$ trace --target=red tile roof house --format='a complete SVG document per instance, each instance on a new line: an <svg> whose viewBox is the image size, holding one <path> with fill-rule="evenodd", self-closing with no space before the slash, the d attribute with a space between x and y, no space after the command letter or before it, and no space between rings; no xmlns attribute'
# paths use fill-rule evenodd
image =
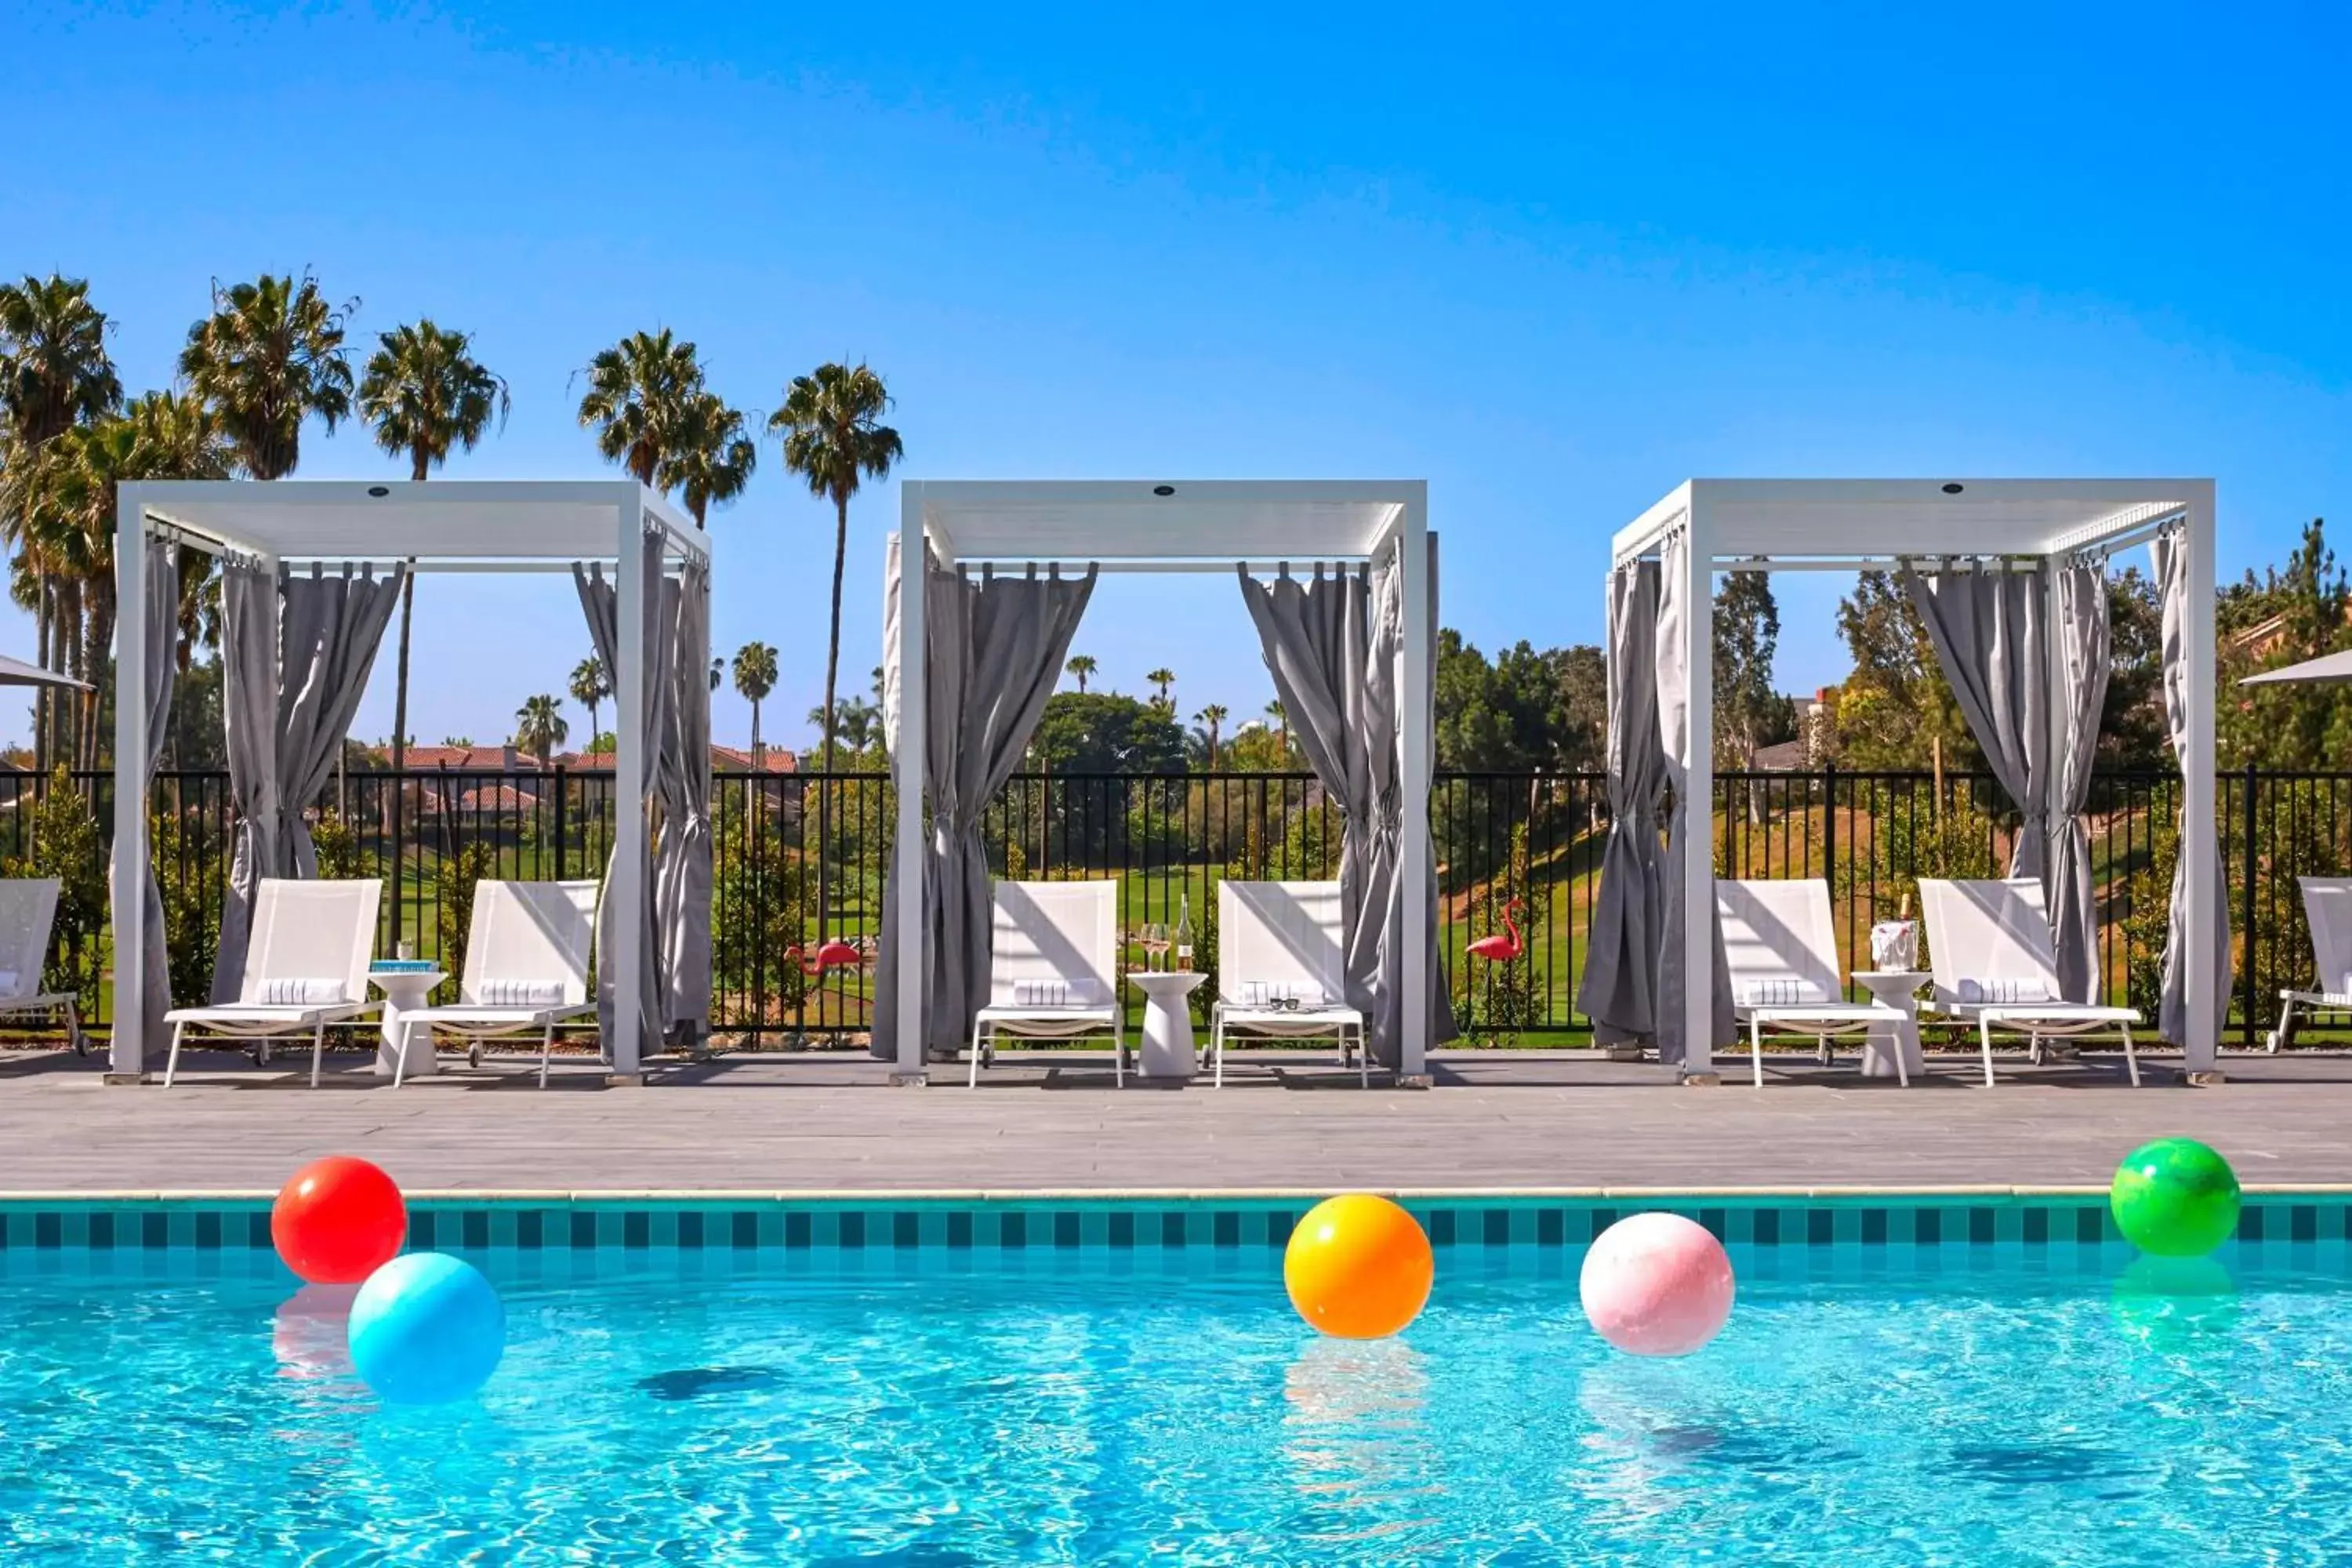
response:
<svg viewBox="0 0 2352 1568"><path fill-rule="evenodd" d="M754 771L749 749L713 744L711 748L712 766L719 773L746 773ZM565 752L555 759L556 764L573 771L609 771L615 765L613 752ZM782 747L763 748L762 766L756 771L770 774L791 774L798 773L796 754Z"/></svg>

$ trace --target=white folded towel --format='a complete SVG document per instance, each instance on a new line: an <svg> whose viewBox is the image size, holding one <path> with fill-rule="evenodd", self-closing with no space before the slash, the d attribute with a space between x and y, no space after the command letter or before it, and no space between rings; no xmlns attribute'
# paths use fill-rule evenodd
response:
<svg viewBox="0 0 2352 1568"><path fill-rule="evenodd" d="M1744 988L1743 1004L1749 1006L1795 1006L1824 1002L1828 999L1815 983L1793 977L1780 977L1748 982Z"/></svg>
<svg viewBox="0 0 2352 1568"><path fill-rule="evenodd" d="M2043 982L2037 980L2001 979L1990 980L1962 979L1958 985L1958 999L1964 1004L1994 1005L2042 1003L2055 1000Z"/></svg>
<svg viewBox="0 0 2352 1568"><path fill-rule="evenodd" d="M340 1004L345 1001L346 982L338 979L309 977L280 977L263 980L260 1002L267 1005L317 1006Z"/></svg>
<svg viewBox="0 0 2352 1568"><path fill-rule="evenodd" d="M564 985L558 981L511 979L490 979L481 982L478 989L477 1001L482 1005L517 1007L545 1007L562 1004L564 1000Z"/></svg>
<svg viewBox="0 0 2352 1568"><path fill-rule="evenodd" d="M1074 980L1054 979L1011 982L1009 1005L1021 1007L1055 1008L1097 1007L1108 1004L1101 985L1090 977Z"/></svg>

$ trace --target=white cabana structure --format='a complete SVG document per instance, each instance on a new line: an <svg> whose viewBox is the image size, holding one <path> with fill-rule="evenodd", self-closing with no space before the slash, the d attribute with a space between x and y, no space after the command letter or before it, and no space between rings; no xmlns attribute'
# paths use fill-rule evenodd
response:
<svg viewBox="0 0 2352 1568"><path fill-rule="evenodd" d="M317 874L303 812L331 773L406 573L562 573L573 576L594 643L615 685L615 838L601 913L599 996L603 1048L615 1081L632 1081L665 1033L688 1038L707 1029L711 984L709 699L709 539L656 493L629 479L578 481L182 481L126 484L119 488L116 570L119 612L113 894L116 963L110 1081L140 1082L169 1039L162 1017L170 1002L159 893L149 864L148 785L162 753L175 671L179 551L189 548L218 557L224 571L224 708L238 832L215 990L242 969L247 900L258 879ZM659 860L652 858L649 815L637 802L658 804L664 823Z"/></svg>
<svg viewBox="0 0 2352 1568"><path fill-rule="evenodd" d="M1349 889L1349 997L1370 1017L1372 1052L1404 1085L1426 1085L1425 1051L1452 1032L1436 943L1435 878L1429 827L1436 552L1423 481L906 481L886 564L884 710L898 791L895 858L877 976L875 1046L902 1083L925 1082L926 1064L964 1045L988 980L991 897L979 823L984 806L1024 755L1099 573L1235 573L1290 722L1318 777L1347 815L1341 877Z"/></svg>
<svg viewBox="0 0 2352 1568"><path fill-rule="evenodd" d="M1712 1053L1733 1037L1721 936L1714 919L1712 609L1715 574L1730 571L1885 571L1896 576L1928 626L1943 672L1992 772L2025 820L2008 874L2044 883L2061 980L2071 1000L2090 1001L2097 970L2088 835L2076 816L2086 799L2109 659L2105 563L2126 547L2148 545L2162 607L2164 689L2182 780L2180 849L2165 964L2161 1032L2185 1047L2189 1082L2220 1082L2214 1058L2229 996L2230 942L2214 809L2214 486L2211 480L1895 480L1694 479L1682 484L1614 536L1608 589L1611 832L1580 1003L1602 1044L1653 1040L1687 1082L1717 1082ZM1657 801L1672 791L1667 848L1659 850ZM1713 973L1716 984L1685 984L1685 977Z"/></svg>

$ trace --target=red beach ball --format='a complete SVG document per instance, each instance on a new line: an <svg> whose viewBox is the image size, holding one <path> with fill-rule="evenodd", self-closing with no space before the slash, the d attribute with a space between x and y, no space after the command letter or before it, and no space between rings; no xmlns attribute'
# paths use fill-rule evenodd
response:
<svg viewBox="0 0 2352 1568"><path fill-rule="evenodd" d="M288 1268L306 1281L321 1284L358 1283L398 1254L405 1237L406 1208L396 1183L380 1168L365 1160L334 1155L313 1163L299 1171L281 1190L272 1210L271 1233L276 1250Z"/></svg>

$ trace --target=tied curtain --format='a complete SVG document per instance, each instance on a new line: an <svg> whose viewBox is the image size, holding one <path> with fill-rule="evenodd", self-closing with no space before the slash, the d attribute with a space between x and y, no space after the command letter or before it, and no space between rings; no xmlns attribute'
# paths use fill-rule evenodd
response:
<svg viewBox="0 0 2352 1568"><path fill-rule="evenodd" d="M1661 879L1662 930L1655 999L1658 1048L1662 1062L1680 1065L1686 1058L1684 881L1693 804L1687 799L1687 769L1683 761L1689 740L1689 681L1684 626L1694 607L1685 602L1690 542L1687 527L1676 526L1661 542L1654 681L1662 773L1672 795L1667 844ZM1711 931L1711 1049L1734 1043L1736 1029L1727 952L1718 912L1711 897L1706 917Z"/></svg>
<svg viewBox="0 0 2352 1568"><path fill-rule="evenodd" d="M983 568L980 581L939 567L924 552L924 787L930 808L923 875L923 931L910 934L898 930L897 900L887 885L877 971L877 1007L870 1051L877 1058L895 1059L902 1021L896 1006L898 964L910 959L924 965L922 1025L926 1057L949 1057L963 1046L976 1013L987 1001L992 941L992 894L982 829L984 807L1014 772L1045 709L1097 578L1095 566L1073 581L1054 569L1011 578ZM895 768L904 768L896 742L904 672L898 668L901 542L894 536L886 553L884 696ZM896 784L903 791L918 783L900 773Z"/></svg>
<svg viewBox="0 0 2352 1568"><path fill-rule="evenodd" d="M667 756L660 784L664 826L656 851L655 880L656 915L661 935L665 1024L673 1043L695 1045L707 1036L713 986L711 923L714 879L709 728L709 686L703 674L709 663L709 574L707 564L689 561L679 578L672 670L674 699Z"/></svg>
<svg viewBox="0 0 2352 1568"><path fill-rule="evenodd" d="M2089 833L2081 815L2086 806L2110 668L2111 637L2105 563L2082 560L2053 565L2056 616L2053 631L2061 749L2056 763L2055 821L2051 826L2047 883L2057 978L2064 999L2084 1003L2097 1002L2096 900Z"/></svg>
<svg viewBox="0 0 2352 1568"><path fill-rule="evenodd" d="M2184 528L2175 523L2151 542L2161 616L2161 669L2169 731L2177 759L2185 762L2189 742L2188 644L2188 542ZM2187 989L2188 937L2186 903L2191 870L2185 854L2177 854L2166 942L2162 958L2158 1027L2162 1038L2185 1047L2189 1042ZM2233 977L2226 879L2219 837L2215 836L2213 858L2204 872L2213 911L2213 949L2209 957L2214 987L2209 998L2217 1037L2226 1019Z"/></svg>
<svg viewBox="0 0 2352 1568"><path fill-rule="evenodd" d="M1657 960L1666 939L1661 921L1662 897L1657 806L1664 774L1657 712L1657 626L1660 590L1657 563L1635 560L1611 572L1607 609L1607 799L1611 816L1585 967L1576 1005L1592 1020L1595 1042L1605 1047L1652 1039L1658 1030Z"/></svg>
<svg viewBox="0 0 2352 1568"><path fill-rule="evenodd" d="M1943 675L1994 778L2024 817L2007 874L2013 879L2034 878L2049 890L2047 862L2050 728L2042 580L2039 574L2011 571L1993 563L1985 568L1943 567L1925 572L1906 568L1899 574L1907 595L1926 624Z"/></svg>
<svg viewBox="0 0 2352 1568"><path fill-rule="evenodd" d="M655 532L643 541L643 579L646 594L641 643L629 661L643 672L640 728L634 739L643 760L647 799L636 807L648 815L646 853L639 867L640 885L648 893L637 910L623 911L610 897L600 898L597 928L599 1026L608 1055L617 1006L613 968L605 960L626 940L635 942L639 954L639 1036L641 1054L665 1037L667 1003L654 849L657 810L678 797L674 776L683 765L671 752L678 693L675 663L681 586L663 574L663 540ZM574 563L574 581L598 657L615 673L622 669L617 588L604 580L601 563L586 568ZM620 851L616 843L604 879L606 891ZM698 685L705 679L699 663L687 675ZM624 919L635 928L624 933Z"/></svg>
<svg viewBox="0 0 2352 1568"><path fill-rule="evenodd" d="M117 700L138 700L145 705L147 752L140 762L139 790L148 796L170 732L169 716L175 680L179 586L178 546L151 538L146 546L142 604L131 612L144 615L145 658L135 699L125 682ZM143 1016L138 1021L119 1021L118 1029L135 1030L139 1047L139 1071L151 1055L167 1049L169 1036L163 1015L173 1005L162 898L152 855L140 880L143 911L142 950L139 960L143 976Z"/></svg>
<svg viewBox="0 0 2352 1568"><path fill-rule="evenodd" d="M234 1002L241 990L257 886L264 879L315 878L316 850L303 813L330 779L409 569L400 564L380 581L371 566L329 577L316 563L307 576L282 573L249 558L232 556L223 562L224 721L232 798L237 822L211 992L214 1004Z"/></svg>
<svg viewBox="0 0 2352 1568"><path fill-rule="evenodd" d="M1243 598L1260 636L1263 653L1290 728L1315 774L1343 812L1339 861L1347 1001L1366 1015L1370 1054L1385 1067L1399 1068L1407 1000L1403 993L1404 876L1414 873L1427 879L1432 925L1423 935L1432 993L1429 1037L1433 1045L1454 1037L1454 1028L1434 922L1437 901L1433 853L1427 867L1409 870L1402 865L1402 574L1393 552L1379 566L1355 573L1317 565L1309 581L1300 582L1285 563L1271 584L1258 582L1243 564L1236 568Z"/></svg>

